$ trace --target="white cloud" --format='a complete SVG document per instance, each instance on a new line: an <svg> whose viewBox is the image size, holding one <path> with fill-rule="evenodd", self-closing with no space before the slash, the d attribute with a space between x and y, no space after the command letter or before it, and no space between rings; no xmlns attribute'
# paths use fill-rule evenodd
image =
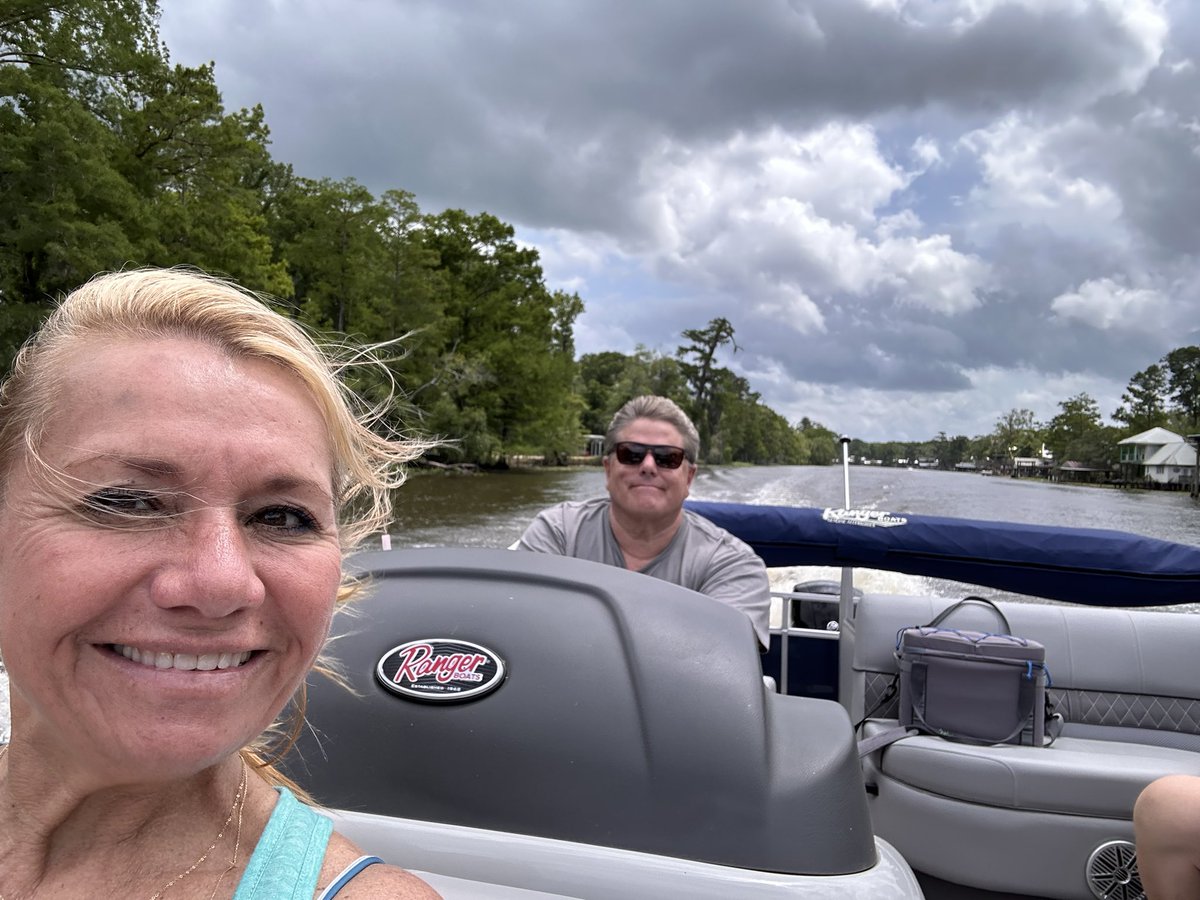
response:
<svg viewBox="0 0 1200 900"><path fill-rule="evenodd" d="M881 239L886 239L898 236L915 235L921 230L922 224L916 213L911 209L903 209L894 214L883 216L879 220L875 230L877 237Z"/></svg>
<svg viewBox="0 0 1200 900"><path fill-rule="evenodd" d="M910 150L910 154L921 170L926 170L942 162L942 156L937 140L927 135L917 139Z"/></svg>
<svg viewBox="0 0 1200 900"><path fill-rule="evenodd" d="M1163 316L1168 312L1168 299L1156 290L1128 287L1108 278L1084 281L1075 291L1058 295L1051 303L1051 309L1061 317L1080 321L1103 330L1118 328L1156 332L1164 326Z"/></svg>
<svg viewBox="0 0 1200 900"><path fill-rule="evenodd" d="M918 176L886 160L871 126L832 123L802 134L789 134L775 127L757 135L739 133L726 142L705 148L663 145L642 173L641 183L646 193L641 204L651 225L653 246L629 249L655 257L657 269L679 280L704 285L706 290L743 297L748 291L762 312L789 310L786 320L802 332L822 329L825 321L815 300L843 292L862 297L875 293L900 304L946 314L960 313L977 305L976 291L987 279L988 267L979 258L956 251L948 234L921 236L921 219L910 209L881 213ZM930 142L918 142L925 165L938 158Z"/></svg>
<svg viewBox="0 0 1200 900"><path fill-rule="evenodd" d="M971 190L968 199L974 222L993 226L1017 220L1025 225L1038 224L1059 231L1113 238L1120 229L1122 203L1116 190L1097 176L1084 174L1077 158L1083 145L1104 142L1097 125L1077 117L1051 125L1039 125L1016 113L1010 113L990 125L965 135L960 145L977 155L983 176L981 183Z"/></svg>
<svg viewBox="0 0 1200 900"><path fill-rule="evenodd" d="M522 245L536 247L543 270L552 287L579 291L589 283L589 277L615 265L624 263L625 256L611 237L601 234L577 232L559 229L521 231L518 237Z"/></svg>
<svg viewBox="0 0 1200 900"><path fill-rule="evenodd" d="M775 286L763 290L753 308L757 314L771 319L788 328L802 334L826 331L826 322L817 304L799 287Z"/></svg>
<svg viewBox="0 0 1200 900"><path fill-rule="evenodd" d="M934 393L902 390L881 391L874 388L822 385L795 381L783 366L759 359L753 367L745 370L752 383L776 398L773 407L792 423L806 416L837 432L868 440L926 441L945 431L951 437L962 434L972 438L992 433L997 420L1010 409L1030 409L1036 421L1045 422L1059 413L1061 401L1085 392L1097 401L1105 422L1117 407L1126 383L1077 373L1048 374L1029 367L981 367L970 371L971 387L965 390Z"/></svg>
<svg viewBox="0 0 1200 900"><path fill-rule="evenodd" d="M978 305L977 288L982 287L988 273L988 266L978 258L959 253L953 249L947 235L935 235L924 239L908 237L884 240L878 248L879 281L894 284L898 290L898 300L905 305L920 307L948 315L963 312Z"/></svg>
<svg viewBox="0 0 1200 900"><path fill-rule="evenodd" d="M724 226L729 218L759 216L797 202L811 208L813 216L833 223L863 226L873 222L876 210L909 184L911 176L884 159L871 126L832 123L804 133L789 133L775 126L757 134L738 133L724 141L707 146L686 145L666 140L645 163L639 185L645 193L644 207L651 211L660 229L660 243L703 244L702 238L712 227Z"/></svg>
<svg viewBox="0 0 1200 900"><path fill-rule="evenodd" d="M996 418L1010 409L1030 409L1038 422L1045 422L1061 412L1060 404L1066 399L1085 393L1097 401L1103 420L1108 422L1111 412L1120 405L1120 396L1127 382L1098 376L1093 373L1048 373L1027 367L1005 368L991 366L971 371L973 394L983 409L992 410L991 424L983 430L990 432Z"/></svg>
<svg viewBox="0 0 1200 900"><path fill-rule="evenodd" d="M1120 31L1132 39L1132 51L1122 61L1124 65L1112 67L1112 88L1131 91L1137 89L1159 59L1169 30L1169 21L1161 0L860 0L867 8L892 14L898 21L923 29L945 28L958 35L985 24L990 17L1020 8L1035 16L1061 15L1080 20L1100 12Z"/></svg>

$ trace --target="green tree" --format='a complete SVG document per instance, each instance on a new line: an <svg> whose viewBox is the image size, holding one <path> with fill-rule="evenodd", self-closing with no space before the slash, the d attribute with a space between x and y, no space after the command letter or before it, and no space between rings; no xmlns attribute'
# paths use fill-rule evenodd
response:
<svg viewBox="0 0 1200 900"><path fill-rule="evenodd" d="M1162 359L1168 374L1168 389L1171 396L1187 430L1195 431L1200 423L1200 347L1188 346L1172 350Z"/></svg>
<svg viewBox="0 0 1200 900"><path fill-rule="evenodd" d="M1167 417L1165 398L1168 392L1167 381L1168 371L1164 366L1153 364L1132 376L1122 397L1123 405L1114 410L1113 419L1125 423L1130 433L1139 433L1166 423Z"/></svg>
<svg viewBox="0 0 1200 900"><path fill-rule="evenodd" d="M45 314L50 300L101 270L121 264L135 254L125 227L135 225L141 211L137 194L112 164L121 151L119 137L100 114L124 88L130 72L162 62L157 39L157 6L149 2L102 2L50 3L11 0L0 8L0 329L0 369L7 369L14 351Z"/></svg>
<svg viewBox="0 0 1200 900"><path fill-rule="evenodd" d="M627 401L637 396L650 394L667 397L687 410L690 398L678 359L657 353L639 345L633 354L627 357L624 367L609 393L609 398L604 407L603 419L606 427L609 419Z"/></svg>
<svg viewBox="0 0 1200 900"><path fill-rule="evenodd" d="M691 389L691 413L700 435L702 454L706 454L713 434L719 423L721 402L717 397L718 377L715 357L718 349L730 343L735 351L739 349L734 341L734 328L726 318L713 318L705 329L687 329L681 333L690 343L679 347L677 353L680 363L680 369Z"/></svg>
<svg viewBox="0 0 1200 900"><path fill-rule="evenodd" d="M121 106L113 104L112 123L122 137L123 155L115 162L123 177L136 188L143 202L139 230L130 234L137 240L139 261L162 265L185 263L228 275L250 288L287 297L291 287L283 264L275 260L260 193L263 173L271 164L267 148L269 134L261 107L226 114L211 65L197 67L167 66L165 62L135 76Z"/></svg>
<svg viewBox="0 0 1200 900"><path fill-rule="evenodd" d="M117 137L56 82L62 73L44 66L25 68L12 64L0 66L0 231L0 309L7 346L21 342L44 313L51 299L81 283L99 270L113 267L134 256L134 246L125 229L134 223L142 208L136 191L113 166L112 159L120 153Z"/></svg>
<svg viewBox="0 0 1200 900"><path fill-rule="evenodd" d="M376 323L380 330L376 340L401 342L398 350L402 355L402 364L395 367L397 380L407 400L419 406L428 391L435 390L445 373L441 363L447 329L446 312L447 279L444 272L438 270L439 259L436 251L426 246L420 235L423 224L423 215L411 192L389 189L380 199L382 252L380 263L382 267L375 288L378 293L373 305L378 314Z"/></svg>
<svg viewBox="0 0 1200 900"><path fill-rule="evenodd" d="M1014 408L1003 414L997 421L992 436L991 456L1012 467L1016 457L1033 455L1038 431L1034 414L1031 410Z"/></svg>
<svg viewBox="0 0 1200 900"><path fill-rule="evenodd" d="M134 253L125 227L135 225L141 212L138 195L113 164L122 151L118 133L98 114L112 105L134 69L159 63L154 6L137 3L100 2L65 4L10 2L0 12L0 207L0 331L9 350L43 314L49 299L73 287L97 271L127 261Z"/></svg>
<svg viewBox="0 0 1200 900"><path fill-rule="evenodd" d="M807 443L800 433L791 428L786 419L757 400L756 395L753 399L749 397L727 409L722 417L722 427L716 442L723 454L721 461L757 464L801 464L807 461L808 453Z"/></svg>
<svg viewBox="0 0 1200 900"><path fill-rule="evenodd" d="M709 424L708 441L701 430L701 453L706 460L715 463L742 461L756 461L765 458L768 454L762 431L763 421L756 414L759 395L751 391L748 383L745 379L722 367L716 367L711 370L710 390L706 420Z"/></svg>
<svg viewBox="0 0 1200 900"><path fill-rule="evenodd" d="M1105 449L1108 443L1104 436L1104 429L1098 404L1091 396L1084 392L1059 403L1060 412L1047 423L1045 434L1046 443L1058 463L1071 460L1105 466L1110 460Z"/></svg>
<svg viewBox="0 0 1200 900"><path fill-rule="evenodd" d="M841 459L839 436L828 428L804 416L793 428L803 438L807 451L807 457L802 461L806 464L826 465L840 463Z"/></svg>
<svg viewBox="0 0 1200 900"><path fill-rule="evenodd" d="M586 354L579 359L577 369L577 391L583 404L581 420L584 431L589 434L604 434L615 410L612 405L615 399L615 389L629 363L629 356L613 351L605 351L600 353Z"/></svg>
<svg viewBox="0 0 1200 900"><path fill-rule="evenodd" d="M496 461L511 453L546 453L559 458L580 451L579 404L571 393L574 376L572 325L583 304L573 295L551 293L545 286L536 250L516 244L512 227L487 214L471 216L460 210L424 217L418 235L422 245L436 256L436 269L445 279L444 323L440 326L443 366L457 374L439 384L439 419L450 435L460 432L457 419L496 438L483 462Z"/></svg>
<svg viewBox="0 0 1200 900"><path fill-rule="evenodd" d="M942 458L944 467L952 469L960 463L967 461L973 461L970 439L964 435L956 435L947 442L940 452L944 454Z"/></svg>
<svg viewBox="0 0 1200 900"><path fill-rule="evenodd" d="M255 178L269 160L261 110L225 115L210 67L171 67L158 36L156 2L33 3L14 0L0 10L0 252L0 360L6 367L13 348L45 312L48 302L100 271L133 265L187 263L229 274L251 287L286 293L282 267L273 264Z"/></svg>
<svg viewBox="0 0 1200 900"><path fill-rule="evenodd" d="M340 181L294 179L276 203L273 230L278 251L286 265L296 305L305 321L318 329L345 334L350 333L374 342L394 337L386 278L389 273L385 228L391 211L353 178Z"/></svg>
<svg viewBox="0 0 1200 900"><path fill-rule="evenodd" d="M158 60L161 55L158 38L158 4L153 0L73 0L69 2L48 2L44 0L7 0L0 8L0 65L15 64L31 68L41 66L55 68L82 84L91 84L108 79L118 79L139 66L143 60Z"/></svg>

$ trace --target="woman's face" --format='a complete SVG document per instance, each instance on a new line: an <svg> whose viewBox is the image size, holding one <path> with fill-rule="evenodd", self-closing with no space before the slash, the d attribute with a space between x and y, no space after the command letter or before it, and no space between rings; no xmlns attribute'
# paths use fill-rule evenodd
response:
<svg viewBox="0 0 1200 900"><path fill-rule="evenodd" d="M98 341L81 348L71 362L40 446L50 477L32 476L21 460L11 467L0 512L0 644L11 681L14 737L31 740L65 761L81 757L94 768L167 777L205 766L242 746L272 721L309 669L326 636L341 570L332 485L333 458L325 424L314 402L293 375L267 361L232 358L207 344L186 339Z"/></svg>

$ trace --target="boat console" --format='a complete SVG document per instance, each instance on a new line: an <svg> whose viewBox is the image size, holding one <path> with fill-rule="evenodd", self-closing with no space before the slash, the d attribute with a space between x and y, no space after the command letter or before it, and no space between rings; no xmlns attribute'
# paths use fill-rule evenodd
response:
<svg viewBox="0 0 1200 900"><path fill-rule="evenodd" d="M284 768L321 802L339 809L580 842L771 873L844 876L876 866L877 853L849 716L833 701L781 696L765 690L751 624L739 611L691 591L627 571L586 561L516 551L436 548L361 554L351 562L370 582L368 594L335 619L333 653L343 664L350 691L326 679L309 680L308 727Z"/></svg>

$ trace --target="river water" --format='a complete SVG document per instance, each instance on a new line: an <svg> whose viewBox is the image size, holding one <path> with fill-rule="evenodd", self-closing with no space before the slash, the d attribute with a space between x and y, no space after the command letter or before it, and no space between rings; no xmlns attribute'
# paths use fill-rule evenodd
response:
<svg viewBox="0 0 1200 900"><path fill-rule="evenodd" d="M941 471L867 467L850 467L851 506L885 511L1079 527L1110 528L1183 543L1200 544L1200 506L1184 492L1128 491ZM526 469L494 474L416 473L396 495L396 525L392 533L393 547L468 546L504 547L516 540L537 510L560 501L604 495L603 471L598 467L566 470ZM839 507L844 504L841 466L781 466L777 467L706 467L698 472L691 493L692 499L792 506Z"/></svg>
<svg viewBox="0 0 1200 900"><path fill-rule="evenodd" d="M849 471L851 506L890 512L960 517L1037 524L1111 529L1200 546L1200 505L1184 492L1130 491L934 470L851 466ZM517 540L530 519L543 507L565 500L584 499L605 494L603 472L599 467L568 470L516 470L506 473L469 475L419 472L396 494L397 521L391 537L393 547L457 546L505 547ZM775 467L702 467L690 492L692 499L810 507L842 507L844 498L843 469L839 466L783 466ZM868 591L961 596L964 587L896 573L859 570L854 584ZM773 588L786 591L798 581L840 578L840 570L807 567L771 570Z"/></svg>

